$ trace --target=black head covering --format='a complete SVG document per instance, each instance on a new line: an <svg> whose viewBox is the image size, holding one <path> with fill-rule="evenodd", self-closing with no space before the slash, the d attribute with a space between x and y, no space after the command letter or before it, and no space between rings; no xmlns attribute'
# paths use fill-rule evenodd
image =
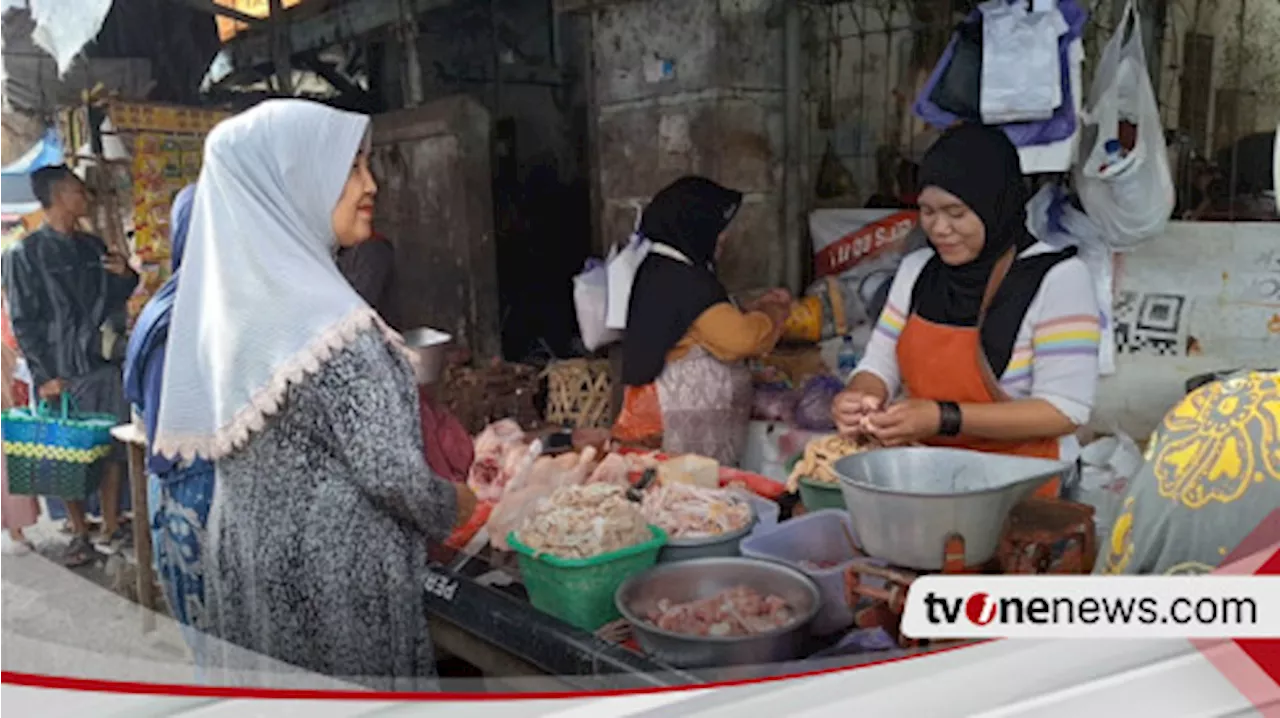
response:
<svg viewBox="0 0 1280 718"><path fill-rule="evenodd" d="M628 309L627 327L623 341L623 382L630 386L641 386L655 381L664 368L666 355L684 335L699 315L712 305L729 300L727 293L715 274L714 255L719 236L730 223L742 203L742 194L702 177L687 176L676 181L656 194L642 214L640 234L651 241L667 245L677 250L690 260L690 265L660 254L649 254L641 264L634 278Z"/></svg>
<svg viewBox="0 0 1280 718"><path fill-rule="evenodd" d="M948 266L937 254L926 263L913 289L912 310L926 321L953 326L977 326L985 288L996 264L1010 250L1019 255L1037 241L1026 228L1026 204L1030 196L1024 183L1017 149L1001 129L968 123L946 131L925 154L920 171L919 186L940 188L958 197L982 220L985 230L985 243L977 258L961 266ZM982 326L981 341L994 373L999 377L1007 366L1021 323L1048 270L1076 254L1075 248L1016 259L992 301Z"/></svg>

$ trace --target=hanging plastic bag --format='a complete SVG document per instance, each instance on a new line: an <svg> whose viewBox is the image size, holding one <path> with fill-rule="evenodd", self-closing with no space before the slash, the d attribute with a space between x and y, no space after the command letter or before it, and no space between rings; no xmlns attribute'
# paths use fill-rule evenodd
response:
<svg viewBox="0 0 1280 718"><path fill-rule="evenodd" d="M1058 185L1046 185L1027 203L1027 228L1035 238L1058 249L1074 246L1078 249L1078 256L1088 267L1094 282L1095 292L1100 311L1100 326L1102 338L1099 348L1099 373L1105 377L1116 372L1115 359L1116 349L1113 337L1114 274L1113 251L1104 238L1101 230L1090 217L1071 206Z"/></svg>
<svg viewBox="0 0 1280 718"><path fill-rule="evenodd" d="M1092 219L1100 226L1108 243L1117 250L1124 250L1164 231L1174 208L1175 194L1159 109L1148 73L1138 17L1133 0L1128 0L1121 23L1103 51L1084 113L1085 121L1079 161L1073 175L1082 203Z"/></svg>
<svg viewBox="0 0 1280 718"><path fill-rule="evenodd" d="M1002 124L1010 122L1048 120L1063 102L1059 48L1059 38L1069 30L1068 24L1051 0L1038 0L1032 9L1020 2L1010 4L1004 0L991 0L978 7L983 16L980 94L981 117L985 124Z"/></svg>
<svg viewBox="0 0 1280 718"><path fill-rule="evenodd" d="M1058 8L1070 29L1058 39L1059 62L1063 99L1049 120L1004 124L1000 126L1015 146L1020 148L1058 142L1072 137L1077 131L1077 113L1071 85L1071 45L1081 39L1088 21L1088 13L1074 0L1058 0ZM953 34L952 39L913 105L913 113L934 128L945 129L966 118L939 106L932 98L933 92L956 52L957 36ZM975 8L966 18L964 24L969 25L979 22L983 15ZM980 110L975 105L975 118L980 117Z"/></svg>
<svg viewBox="0 0 1280 718"><path fill-rule="evenodd" d="M635 204L636 216L633 231L627 243L607 260L608 301L607 305L606 328L614 330L625 330L630 296L635 274L647 254L651 243L638 232L644 206Z"/></svg>
<svg viewBox="0 0 1280 718"><path fill-rule="evenodd" d="M583 272L574 277L574 302L581 336L584 344L590 352L613 343L621 339L621 332L609 329L607 325L608 291L608 277L606 264L595 258L589 258L586 263Z"/></svg>
<svg viewBox="0 0 1280 718"><path fill-rule="evenodd" d="M982 21L980 16L974 21L966 20L953 34L950 45L939 64L940 72L935 69L935 78L931 79L932 86L927 96L938 108L959 118L977 120L981 115L980 111L983 53L983 36Z"/></svg>

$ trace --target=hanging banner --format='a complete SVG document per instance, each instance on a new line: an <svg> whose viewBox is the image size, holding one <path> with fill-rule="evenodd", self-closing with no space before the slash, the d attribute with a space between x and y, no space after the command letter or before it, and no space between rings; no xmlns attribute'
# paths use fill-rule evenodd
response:
<svg viewBox="0 0 1280 718"><path fill-rule="evenodd" d="M913 210L851 209L824 209L811 212L809 222L813 248L814 273L816 277L841 276L870 264L886 264L895 268L906 248L908 234L919 225L918 212Z"/></svg>
<svg viewBox="0 0 1280 718"><path fill-rule="evenodd" d="M135 317L145 303L169 276L168 262L171 252L169 219L172 199L183 187L197 180L201 166L203 135L179 135L145 132L136 134L133 141L132 189L134 234L133 251L142 264L139 289L129 301L129 316Z"/></svg>
<svg viewBox="0 0 1280 718"><path fill-rule="evenodd" d="M232 115L226 111L168 105L116 102L111 102L108 113L116 132L120 133L135 132L150 132L205 135L219 122Z"/></svg>

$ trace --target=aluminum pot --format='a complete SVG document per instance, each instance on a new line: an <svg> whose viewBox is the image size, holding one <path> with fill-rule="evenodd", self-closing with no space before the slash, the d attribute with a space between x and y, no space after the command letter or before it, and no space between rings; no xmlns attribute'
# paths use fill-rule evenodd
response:
<svg viewBox="0 0 1280 718"><path fill-rule="evenodd" d="M985 564L995 554L1009 511L1047 481L1062 475L1070 467L1062 462L938 447L905 447L871 450L840 459L832 467L839 478L859 543L867 554L904 568L939 570L943 567L945 544L951 533L963 537L965 544L965 565L974 566Z"/></svg>
<svg viewBox="0 0 1280 718"><path fill-rule="evenodd" d="M452 336L428 327L422 327L407 332L403 335L406 345L418 356L414 368L415 377L419 385L427 385L435 383L439 378L445 364L446 348Z"/></svg>
<svg viewBox="0 0 1280 718"><path fill-rule="evenodd" d="M659 554L658 563L672 563L712 557L735 557L740 555L740 542L750 534L758 520L756 508L752 503L746 502L750 510L750 517L747 523L740 529L711 537L683 539L670 538Z"/></svg>
<svg viewBox="0 0 1280 718"><path fill-rule="evenodd" d="M756 665L786 662L802 658L810 626L821 605L820 592L815 582L799 570L781 563L738 557L717 557L658 565L630 578L621 585L614 597L621 615L631 624L639 646L654 658L680 668L703 668L734 665ZM786 600L795 615L793 622L772 632L740 637L707 637L683 635L658 628L644 619L662 598L678 603L708 598L742 584L765 594L775 594Z"/></svg>

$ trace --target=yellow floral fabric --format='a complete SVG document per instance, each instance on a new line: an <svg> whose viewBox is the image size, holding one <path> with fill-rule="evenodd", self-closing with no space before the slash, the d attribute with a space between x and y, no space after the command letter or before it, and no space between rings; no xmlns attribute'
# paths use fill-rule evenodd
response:
<svg viewBox="0 0 1280 718"><path fill-rule="evenodd" d="M1264 517L1280 507L1280 372L1245 372L1202 386L1169 411L1149 443L1143 468L1130 483L1097 572L1111 574L1193 574L1211 571L1235 546L1253 531Z"/></svg>

